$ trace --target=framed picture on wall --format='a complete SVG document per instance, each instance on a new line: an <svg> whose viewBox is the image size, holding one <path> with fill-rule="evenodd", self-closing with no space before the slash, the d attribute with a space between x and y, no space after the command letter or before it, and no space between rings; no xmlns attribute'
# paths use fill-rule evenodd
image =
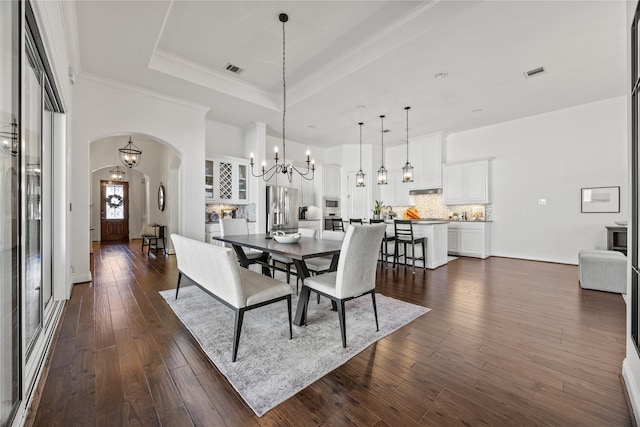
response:
<svg viewBox="0 0 640 427"><path fill-rule="evenodd" d="M581 213L620 213L620 186L615 186L613 187L601 187L581 188Z"/></svg>

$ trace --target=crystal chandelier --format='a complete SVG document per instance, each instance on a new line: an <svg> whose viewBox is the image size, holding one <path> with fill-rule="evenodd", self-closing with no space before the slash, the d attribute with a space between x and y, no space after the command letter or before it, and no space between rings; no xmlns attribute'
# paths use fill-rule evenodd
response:
<svg viewBox="0 0 640 427"><path fill-rule="evenodd" d="M413 166L409 162L409 118L408 120L410 106L405 107L406 113L406 127L407 131L406 144L407 158L405 166L402 168L403 176L403 182L413 182Z"/></svg>
<svg viewBox="0 0 640 427"><path fill-rule="evenodd" d="M387 171L384 165L384 127L383 123L385 115L381 115L381 126L382 156L382 164L378 172L377 185L387 185Z"/></svg>
<svg viewBox="0 0 640 427"><path fill-rule="evenodd" d="M362 127L363 123L359 121L360 133L360 168L356 175L356 186L359 187L365 187L365 174L362 169Z"/></svg>
<svg viewBox="0 0 640 427"><path fill-rule="evenodd" d="M252 175L256 177L262 177L264 181L268 181L275 175L279 173L285 174L291 183L294 171L306 180L313 180L315 172L315 163L310 157L310 153L307 149L306 158L306 171L301 170L294 166L292 162L286 160L286 85L285 62L285 24L288 20L288 15L284 13L280 13L279 19L282 24L283 43L282 68L283 96L282 125L282 163L278 155L278 147L274 147L275 155L275 164L266 170L266 162L262 161L262 167L260 173L256 174L254 171L254 154L250 153L250 163Z"/></svg>
<svg viewBox="0 0 640 427"><path fill-rule="evenodd" d="M119 149L119 153L120 159L125 166L132 168L138 166L140 162L142 151L135 146L132 141L130 135L128 144L124 147Z"/></svg>

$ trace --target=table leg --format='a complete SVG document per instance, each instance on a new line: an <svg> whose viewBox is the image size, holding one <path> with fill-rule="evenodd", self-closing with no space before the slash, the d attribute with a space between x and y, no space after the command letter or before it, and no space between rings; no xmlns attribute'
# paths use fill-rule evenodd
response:
<svg viewBox="0 0 640 427"><path fill-rule="evenodd" d="M249 262L248 258L247 258L242 246L238 245L232 245L234 249L239 260L240 266L246 268L248 268L249 264Z"/></svg>
<svg viewBox="0 0 640 427"><path fill-rule="evenodd" d="M302 280L303 286L300 295L293 323L298 326L302 326L306 324L306 314L307 306L310 295L310 289L304 286L304 278L310 277L310 273L308 269L304 260L292 259L295 266L298 277Z"/></svg>
<svg viewBox="0 0 640 427"><path fill-rule="evenodd" d="M262 274L269 277L272 277L271 270L268 265L269 252L263 252L260 258L260 263L262 267Z"/></svg>

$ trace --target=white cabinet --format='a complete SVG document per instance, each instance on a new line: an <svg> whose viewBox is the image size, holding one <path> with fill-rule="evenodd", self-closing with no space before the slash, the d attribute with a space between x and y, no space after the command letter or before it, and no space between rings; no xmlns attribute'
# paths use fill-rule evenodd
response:
<svg viewBox="0 0 640 427"><path fill-rule="evenodd" d="M235 204L244 204L249 202L249 198L248 189L249 185L248 178L248 164L245 159L227 158L215 158L210 160L205 160L205 198L209 201L220 203Z"/></svg>
<svg viewBox="0 0 640 427"><path fill-rule="evenodd" d="M414 181L408 185L412 189L438 188L442 187L442 175L443 145L443 134L438 134L414 138L409 141L409 160L414 168ZM406 161L406 145L405 147L405 161L402 162L402 167Z"/></svg>
<svg viewBox="0 0 640 427"><path fill-rule="evenodd" d="M447 252L448 242L447 223L443 222L417 222L413 224L414 237L426 237L426 269L434 269L442 265L447 264L448 260ZM387 221L387 235L392 237L395 233L395 229L393 223ZM416 267L423 266L422 261L416 261ZM389 261L393 261L390 257ZM393 245L393 242L388 243Z"/></svg>
<svg viewBox="0 0 640 427"><path fill-rule="evenodd" d="M478 161L448 164L444 164L442 169L443 175L443 203L451 205L454 204L485 204L490 202L489 183L489 160L478 160Z"/></svg>
<svg viewBox="0 0 640 427"><path fill-rule="evenodd" d="M395 171L393 172L388 172L387 176L388 180L388 184L380 186L381 188L381 199L385 205L396 206L411 206L410 200L408 183L402 182L402 171Z"/></svg>
<svg viewBox="0 0 640 427"><path fill-rule="evenodd" d="M313 180L308 180L301 177L300 179L299 202L301 206L307 206L314 205L315 201L315 197L314 184Z"/></svg>
<svg viewBox="0 0 640 427"><path fill-rule="evenodd" d="M321 234L321 230L322 222L321 220L299 220L298 224L299 228L307 228L312 229L316 231L316 238L320 238Z"/></svg>
<svg viewBox="0 0 640 427"><path fill-rule="evenodd" d="M491 223L481 222L450 222L448 229L448 252L452 255L458 255L481 258L483 259L491 256L490 245L490 229Z"/></svg>
<svg viewBox="0 0 640 427"><path fill-rule="evenodd" d="M323 196L340 196L340 167L336 166L326 165L322 167L323 190L322 192Z"/></svg>

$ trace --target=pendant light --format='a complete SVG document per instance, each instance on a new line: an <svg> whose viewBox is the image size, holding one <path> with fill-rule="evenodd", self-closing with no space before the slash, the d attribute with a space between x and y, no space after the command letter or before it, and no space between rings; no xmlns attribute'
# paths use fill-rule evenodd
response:
<svg viewBox="0 0 640 427"><path fill-rule="evenodd" d="M409 118L408 120L409 114L410 106L405 107L406 113L406 127L407 133L406 142L407 158L405 166L402 168L403 174L403 182L413 182L413 166L409 162Z"/></svg>
<svg viewBox="0 0 640 427"><path fill-rule="evenodd" d="M384 165L384 127L383 123L385 115L381 115L381 124L382 158L382 164L378 172L377 185L387 185L387 171Z"/></svg>
<svg viewBox="0 0 640 427"><path fill-rule="evenodd" d="M256 177L262 177L264 181L268 181L275 175L281 173L286 175L289 182L292 182L294 172L307 180L313 180L315 172L315 162L310 157L310 150L306 151L306 170L299 170L291 161L287 162L286 157L286 100L285 58L285 43L286 39L285 34L285 24L289 18L287 14L281 13L278 20L282 23L282 72L283 94L282 127L282 163L280 163L280 159L278 155L278 146L274 147L275 156L274 158L275 164L266 170L266 164L263 160L261 170L258 174L254 172L254 154L250 153L250 166L252 175Z"/></svg>
<svg viewBox="0 0 640 427"><path fill-rule="evenodd" d="M111 180L114 181L120 181L124 178L125 172L121 170L119 166L116 166L116 167L109 170Z"/></svg>
<svg viewBox="0 0 640 427"><path fill-rule="evenodd" d="M365 174L362 169L362 128L363 122L359 122L360 132L360 170L357 172L356 177L356 186L359 187L365 187Z"/></svg>
<svg viewBox="0 0 640 427"><path fill-rule="evenodd" d="M141 158L142 151L135 146L132 141L130 135L128 144L124 147L118 150L120 154L120 159L125 166L132 168L138 166L140 162Z"/></svg>

